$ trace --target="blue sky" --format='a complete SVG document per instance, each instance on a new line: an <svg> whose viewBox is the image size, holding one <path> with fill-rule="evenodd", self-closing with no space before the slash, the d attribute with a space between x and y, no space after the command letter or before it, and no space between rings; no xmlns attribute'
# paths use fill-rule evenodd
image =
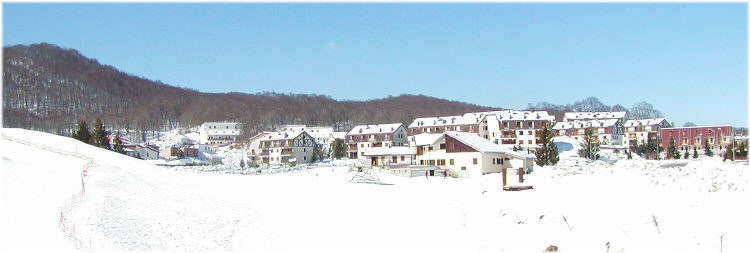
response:
<svg viewBox="0 0 750 253"><path fill-rule="evenodd" d="M14 4L4 3L3 8L3 46L46 42L78 50L85 55L129 73L174 85L210 92L254 92L312 93L328 95L336 99L363 100L402 94L421 94L489 106L522 109L528 104L545 101L564 105L593 95L606 104L618 103L628 107L640 101L650 102L678 125L690 120L698 124L729 124L747 126L748 49L747 7L746 3L730 4Z"/></svg>

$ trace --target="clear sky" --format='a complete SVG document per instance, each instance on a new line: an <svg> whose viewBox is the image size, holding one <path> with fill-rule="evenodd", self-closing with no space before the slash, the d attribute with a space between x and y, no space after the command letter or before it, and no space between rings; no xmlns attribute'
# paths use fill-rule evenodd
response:
<svg viewBox="0 0 750 253"><path fill-rule="evenodd" d="M3 8L3 46L46 42L78 50L85 55L129 73L170 84L210 92L254 92L311 93L328 95L336 99L363 100L402 94L421 94L489 106L523 109L529 104L544 101L564 105L593 95L609 106L618 103L628 107L642 100L651 103L679 126L689 120L699 124L729 124L747 127L748 49L747 4L731 4L14 4L4 3Z"/></svg>

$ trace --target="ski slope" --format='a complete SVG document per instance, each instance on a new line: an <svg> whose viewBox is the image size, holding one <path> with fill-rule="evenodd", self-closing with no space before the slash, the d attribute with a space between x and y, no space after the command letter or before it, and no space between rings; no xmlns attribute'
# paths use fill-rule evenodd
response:
<svg viewBox="0 0 750 253"><path fill-rule="evenodd" d="M431 177L402 178L390 175L385 170L375 170L383 185L349 183L354 174L346 166L330 166L277 174L247 175L201 172L183 168L166 168L83 144L70 138L21 129L3 129L1 144L2 163L1 248L17 250L53 249L58 250L130 250L243 251L258 248L292 249L301 248L336 249L416 249L433 248L452 251L539 252L553 244L564 252L633 252L656 251L705 252L747 252L747 187L749 183L745 164L723 163L718 157L684 161L621 160L612 164L600 161L591 163L571 155L563 155L563 165L555 167L537 167L526 178L534 190L515 192L502 191L500 174L492 174L470 179ZM82 194L82 179L86 189Z"/></svg>

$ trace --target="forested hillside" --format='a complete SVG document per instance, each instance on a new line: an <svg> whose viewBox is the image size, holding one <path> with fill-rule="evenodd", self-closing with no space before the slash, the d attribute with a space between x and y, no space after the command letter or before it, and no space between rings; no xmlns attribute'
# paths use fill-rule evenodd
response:
<svg viewBox="0 0 750 253"><path fill-rule="evenodd" d="M139 131L158 130L180 126L184 127L195 126L206 121L232 120L246 123L246 130L249 134L283 124L334 125L343 130L354 124L398 122L408 124L416 117L461 114L467 112L498 109L419 95L406 95L366 101L337 101L327 96L317 95L262 93L251 94L237 93L205 93L173 86L124 73L110 66L84 56L72 49L65 49L49 44L35 44L30 46L18 45L3 48L3 126L38 130L67 135L78 119L92 120L100 116L109 128L126 129ZM263 88L263 84L248 84Z"/></svg>

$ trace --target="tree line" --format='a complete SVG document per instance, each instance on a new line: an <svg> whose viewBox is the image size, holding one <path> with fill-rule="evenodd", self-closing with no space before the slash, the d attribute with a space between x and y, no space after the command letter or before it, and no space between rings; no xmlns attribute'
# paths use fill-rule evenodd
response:
<svg viewBox="0 0 750 253"><path fill-rule="evenodd" d="M194 90L173 86L124 73L111 66L100 64L97 60L87 58L75 50L61 48L55 45L42 43L28 46L20 45L3 48L3 126L16 127L49 132L62 135L70 135L79 120L99 117L109 123L110 129L139 133L135 141L142 139L146 132L162 131L179 127L193 127L209 121L234 121L242 123L246 135L271 130L282 124L331 125L341 132L355 125L398 122L408 124L416 117L463 114L467 112L495 110L500 109L418 95L404 95L364 101L338 101L324 95L290 94L259 92L254 94L238 93L204 93Z"/></svg>

